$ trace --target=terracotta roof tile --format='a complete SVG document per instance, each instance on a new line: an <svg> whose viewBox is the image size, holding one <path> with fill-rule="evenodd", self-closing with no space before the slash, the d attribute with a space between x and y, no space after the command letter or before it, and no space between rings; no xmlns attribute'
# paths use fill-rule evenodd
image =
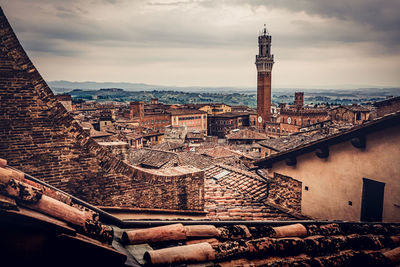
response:
<svg viewBox="0 0 400 267"><path fill-rule="evenodd" d="M296 217L281 211L263 202L262 199L266 194L267 190L267 183L253 173L248 172L229 166L218 164L205 170L205 209L208 213L207 218L214 220L243 220L276 219L295 219ZM219 178L218 174L224 175ZM258 212L253 213L254 209ZM228 212L233 210L235 212Z"/></svg>
<svg viewBox="0 0 400 267"><path fill-rule="evenodd" d="M187 226L178 224L130 231L126 230L126 236L135 236L139 235L145 238L142 242L149 242L158 249L145 251L143 257L148 265L172 265L198 262L211 266L304 266L351 266L358 264L373 266L391 266L399 263L400 247L400 226L392 224L375 224L365 225L358 223L323 223L319 225L310 222L306 224L270 225L268 222L262 225L229 225L223 226L203 225ZM196 239L190 240L191 227L196 228ZM125 243L137 242L137 238L125 239ZM157 238L157 244L151 243L153 238ZM181 243L174 243L174 239Z"/></svg>

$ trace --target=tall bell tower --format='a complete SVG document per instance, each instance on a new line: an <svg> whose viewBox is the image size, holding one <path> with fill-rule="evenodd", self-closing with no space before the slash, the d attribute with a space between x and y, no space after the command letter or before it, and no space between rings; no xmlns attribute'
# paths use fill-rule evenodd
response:
<svg viewBox="0 0 400 267"><path fill-rule="evenodd" d="M271 37L268 33L264 23L264 29L260 34L258 38L259 52L257 56L256 54L256 59L255 63L257 68L257 125L259 129L264 129L265 123L270 121L271 113L271 78L272 68L274 63L274 59L271 53Z"/></svg>

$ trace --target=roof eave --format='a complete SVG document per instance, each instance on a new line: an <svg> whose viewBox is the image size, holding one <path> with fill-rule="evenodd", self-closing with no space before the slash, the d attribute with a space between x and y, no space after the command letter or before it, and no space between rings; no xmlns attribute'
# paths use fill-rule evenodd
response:
<svg viewBox="0 0 400 267"><path fill-rule="evenodd" d="M346 141L350 140L352 138L357 137L368 134L372 132L386 128L393 127L400 123L400 112L396 112L383 117L377 120L369 122L369 123L352 128L343 132L338 133L316 141L285 151L272 155L264 159L254 162L257 167L256 168L266 167L268 168L274 163L285 159L289 157L296 157L300 155L312 152L316 149L322 147L327 147Z"/></svg>

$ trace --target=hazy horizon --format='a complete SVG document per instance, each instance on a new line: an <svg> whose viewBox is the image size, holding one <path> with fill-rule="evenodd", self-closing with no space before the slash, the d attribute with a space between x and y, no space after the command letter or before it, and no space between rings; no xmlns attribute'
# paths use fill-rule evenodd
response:
<svg viewBox="0 0 400 267"><path fill-rule="evenodd" d="M88 89L90 83L95 85L94 89L103 89L110 88L115 85L117 89L118 88L124 89L124 85L142 85L148 87L159 87L161 91L164 88L204 88L218 88L247 89L256 91L257 89L256 85L252 86L207 86L209 85L200 86L171 85L153 84L129 82L108 82L86 81L77 81L57 80L52 81L47 81L51 87L63 88L63 84L69 84L64 88L74 88L73 85L79 86L80 85L84 85L84 88L75 88L78 89ZM297 86L277 87L271 89L274 90L290 90L294 89L305 90L316 90L320 89L322 90L326 89L339 90L352 90L375 89L396 89L400 90L400 86L388 86L366 85L336 85L330 86L326 85L324 86L296 87ZM106 87L101 87L103 85Z"/></svg>
<svg viewBox="0 0 400 267"><path fill-rule="evenodd" d="M329 1L325 0L246 0L242 1L204 0L153 0L134 1L124 0L73 0L69 1L53 0L0 0L1 6L26 51L45 79L49 81L65 80L71 81L122 82L181 87L256 87L255 56L258 50L257 36L265 23L272 37L272 52L276 58L272 74L272 88L319 88L400 87L400 33L398 29L400 18L397 13L400 8L400 2L396 0L350 0Z"/></svg>

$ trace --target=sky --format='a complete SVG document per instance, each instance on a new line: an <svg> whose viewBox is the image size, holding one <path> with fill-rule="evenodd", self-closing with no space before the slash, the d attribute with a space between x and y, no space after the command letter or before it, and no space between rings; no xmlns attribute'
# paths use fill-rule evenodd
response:
<svg viewBox="0 0 400 267"><path fill-rule="evenodd" d="M330 88L370 86L400 86L400 0L193 0L0 0L0 4L24 48L44 78L49 81L53 80L143 83L176 86L215 86L256 87L255 56L258 50L257 38L265 23L272 38L272 51L275 61L272 74L272 86L278 88Z"/></svg>

